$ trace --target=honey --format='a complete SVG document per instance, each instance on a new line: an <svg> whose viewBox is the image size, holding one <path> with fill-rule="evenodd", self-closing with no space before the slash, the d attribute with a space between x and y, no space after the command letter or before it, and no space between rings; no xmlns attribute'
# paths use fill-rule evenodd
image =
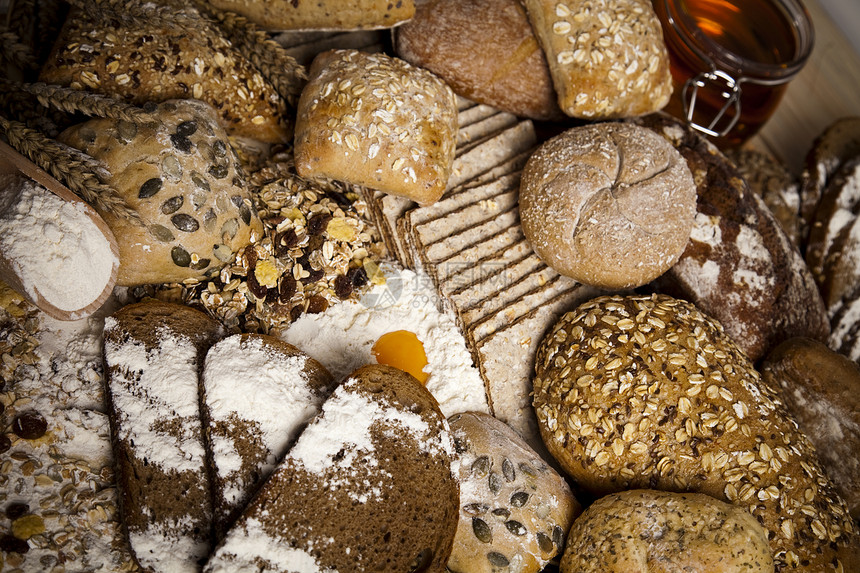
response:
<svg viewBox="0 0 860 573"><path fill-rule="evenodd" d="M422 383L426 383L429 375L423 371L428 362L423 344L414 333L404 330L400 330L384 334L375 342L372 348L372 353L379 364L383 364L397 368L410 374Z"/></svg>
<svg viewBox="0 0 860 573"><path fill-rule="evenodd" d="M721 147L737 146L753 136L765 123L777 107L789 82L802 68L812 50L813 34L811 20L799 0L653 0L654 9L661 22L670 59L674 88L673 96L665 111L688 121L694 127L710 136Z"/></svg>

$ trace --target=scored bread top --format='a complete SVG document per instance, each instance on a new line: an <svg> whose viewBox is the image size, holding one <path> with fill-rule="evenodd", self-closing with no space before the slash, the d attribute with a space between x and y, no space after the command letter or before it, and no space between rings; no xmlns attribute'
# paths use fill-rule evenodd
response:
<svg viewBox="0 0 860 573"><path fill-rule="evenodd" d="M370 365L353 372L323 405L321 412L302 433L284 460L241 515L205 568L206 573L234 571L243 566L257 567L261 571L444 571L457 523L458 484L452 469L453 446L446 421L431 394L413 377L397 369L381 365Z"/></svg>
<svg viewBox="0 0 860 573"><path fill-rule="evenodd" d="M456 96L443 81L430 72L384 54L369 54L354 50L335 50L322 53L314 60L309 73L310 79L300 98L295 138L295 163L298 174L305 178L326 177L405 197L422 204L435 203L445 190L453 165L458 124Z"/></svg>
<svg viewBox="0 0 860 573"><path fill-rule="evenodd" d="M767 528L778 571L808 563L809 571L818 571L837 563L847 572L859 570L860 556L857 528L846 505L820 467L814 449L781 404L775 390L764 382L749 360L718 323L687 302L662 295L598 296L566 314L544 338L535 361L534 404L546 446L578 485L599 494L641 487L674 491L696 491L745 507Z"/></svg>

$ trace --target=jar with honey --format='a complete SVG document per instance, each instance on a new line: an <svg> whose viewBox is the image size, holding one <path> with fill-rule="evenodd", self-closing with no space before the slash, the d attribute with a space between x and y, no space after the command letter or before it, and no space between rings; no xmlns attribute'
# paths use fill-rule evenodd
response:
<svg viewBox="0 0 860 573"><path fill-rule="evenodd" d="M802 68L812 51L814 35L811 19L800 0L651 0L661 22L670 60L675 92L665 111L686 120L693 127L711 137L718 146L726 148L740 145L755 134L774 112L789 82Z"/></svg>

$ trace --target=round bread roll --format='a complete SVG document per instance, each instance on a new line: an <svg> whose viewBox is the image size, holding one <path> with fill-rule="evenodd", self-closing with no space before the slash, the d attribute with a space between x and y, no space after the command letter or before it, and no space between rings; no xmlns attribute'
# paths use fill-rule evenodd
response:
<svg viewBox="0 0 860 573"><path fill-rule="evenodd" d="M785 410L774 389L764 382L747 358L719 324L688 302L662 295L597 297L566 314L542 340L536 358L533 401L541 433L549 451L578 485L599 495L635 488L704 493L747 509L766 527L777 570L828 570L860 571L860 548L857 528L845 504L821 468L812 445Z"/></svg>
<svg viewBox="0 0 860 573"><path fill-rule="evenodd" d="M431 0L417 4L415 16L396 30L396 49L399 56L410 63L430 70L446 81L456 93L470 99L517 115L542 120L564 118L559 106L546 59L531 27L525 10L519 0Z"/></svg>
<svg viewBox="0 0 860 573"><path fill-rule="evenodd" d="M766 357L761 366L762 377L772 386L779 388L786 406L815 447L825 470L848 504L852 517L860 519L860 412L860 366L848 358L831 350L824 344L808 338L795 338L784 342Z"/></svg>
<svg viewBox="0 0 860 573"><path fill-rule="evenodd" d="M449 423L459 459L460 502L459 523L447 569L456 573L491 573L501 569L526 573L536 573L562 549L565 534L581 508L564 479L553 469L506 424L490 415L477 412L468 412L451 416Z"/></svg>
<svg viewBox="0 0 860 573"><path fill-rule="evenodd" d="M687 244L696 211L696 188L689 169L680 154L661 137L647 128L623 123L602 123L573 128L543 144L528 161L522 176L520 194L520 214L523 231L536 253L556 271L585 284L605 288L628 288L642 285L661 275L676 262Z"/></svg>
<svg viewBox="0 0 860 573"><path fill-rule="evenodd" d="M262 225L244 179L241 166L212 107L197 100L173 100L157 105L151 113L153 120L143 125L112 119L93 119L64 131L57 139L102 161L112 174L108 181L130 207L137 211L143 223L119 218L96 207L117 238L120 254L120 265L117 282L120 286L176 282L213 276L256 236L262 236Z"/></svg>
<svg viewBox="0 0 860 573"><path fill-rule="evenodd" d="M702 494L687 494L646 490L632 490L606 496L593 503L574 523L570 530L560 566L562 573L638 573L680 571L694 571L698 573L773 573L774 566L766 531L748 511Z"/></svg>

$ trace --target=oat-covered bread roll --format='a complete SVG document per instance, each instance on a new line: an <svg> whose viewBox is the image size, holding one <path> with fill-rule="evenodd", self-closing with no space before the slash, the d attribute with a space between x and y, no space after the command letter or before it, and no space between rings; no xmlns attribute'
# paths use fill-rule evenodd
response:
<svg viewBox="0 0 860 573"><path fill-rule="evenodd" d="M127 286L151 283L179 282L191 278L210 277L231 260L236 252L248 244L253 235L261 236L262 225L250 196L240 165L212 108L203 102L192 100L175 100L154 106L151 123L137 124L109 119L94 119L68 129L57 137L60 141L77 148L103 162L111 172L109 182L140 216L144 224L114 216L106 212L100 212L116 237L121 253L117 284Z"/></svg>
<svg viewBox="0 0 860 573"><path fill-rule="evenodd" d="M860 519L860 400L860 366L845 356L831 350L823 343L805 338L792 338L782 343L764 359L760 369L764 380L781 391L781 397L803 431L815 446L823 467L846 502L853 518Z"/></svg>
<svg viewBox="0 0 860 573"><path fill-rule="evenodd" d="M698 573L773 573L774 566L766 531L751 514L742 508L725 503L704 494L663 492L652 490L632 490L606 496L591 504L571 527L560 568L563 573L646 573L654 571L694 571Z"/></svg>
<svg viewBox="0 0 860 573"><path fill-rule="evenodd" d="M720 150L694 129L662 112L630 121L648 127L667 139L686 160L697 186L697 210L689 241L677 263L650 285L653 290L688 300L721 323L728 333L754 363L782 341L795 336L826 340L830 329L824 303L809 268L763 200L751 190L738 171Z"/></svg>
<svg viewBox="0 0 860 573"><path fill-rule="evenodd" d="M668 103L672 90L668 54L663 39L661 26L649 0L596 0L592 2L565 0L524 0L533 27L546 55L561 109L570 116L592 120L628 117L653 112L662 108Z"/></svg>
<svg viewBox="0 0 860 573"><path fill-rule="evenodd" d="M431 393L411 375L391 367L375 364L357 369L335 390L246 509L204 567L205 573L325 571L375 571L443 573L457 525L458 484L452 472L453 445L446 421Z"/></svg>
<svg viewBox="0 0 860 573"><path fill-rule="evenodd" d="M221 325L204 313L183 305L153 301L125 306L105 320L104 358L106 370L106 394L117 472L117 481L121 512L131 548L139 564L148 571L197 572L213 546L211 493L199 406L199 376L207 349L225 334Z"/></svg>
<svg viewBox="0 0 860 573"><path fill-rule="evenodd" d="M585 284L609 288L633 287L647 283L666 271L675 263L687 244L695 215L696 195L694 182L686 163L678 152L661 137L648 129L623 123L602 123L573 128L543 144L528 161L523 173L520 191L520 215L523 231L537 254L558 272Z"/></svg>
<svg viewBox="0 0 860 573"><path fill-rule="evenodd" d="M563 477L545 463L537 453L509 426L490 415L477 412L467 412L450 417L449 422L458 458L460 487L460 511L458 528L448 566L449 571L464 573L494 572L506 567L521 573L537 573L562 549L567 530L581 508Z"/></svg>
<svg viewBox="0 0 860 573"><path fill-rule="evenodd" d="M199 16L194 8L186 6L181 9L187 18L200 18L199 25L169 28L153 27L148 29L124 25L114 26L76 9L72 10L39 77L40 81L94 92L123 99L139 105L149 101L161 102L172 99L194 98L207 102L217 110L220 121L230 135L252 138L267 143L281 143L289 140L292 127L285 102L274 88L248 60L243 57L213 24ZM296 76L297 89L302 79Z"/></svg>
<svg viewBox="0 0 860 573"><path fill-rule="evenodd" d="M322 403L334 387L333 377L322 365L293 346L276 338L260 334L236 334L219 341L207 353L202 378L201 408L211 468L216 536L221 538L258 488L268 477L309 420L318 413Z"/></svg>
<svg viewBox="0 0 860 573"><path fill-rule="evenodd" d="M213 7L234 12L265 28L276 30L352 30L389 28L410 19L416 11L412 0L221 0L207 0Z"/></svg>
<svg viewBox="0 0 860 573"><path fill-rule="evenodd" d="M764 382L745 355L718 324L689 303L663 295L600 296L567 313L542 340L535 363L534 404L546 447L578 485L600 495L635 488L704 493L747 509L766 527L778 571L860 570L860 545L856 526L845 503L819 465L814 448L779 401L776 390Z"/></svg>
<svg viewBox="0 0 860 573"><path fill-rule="evenodd" d="M413 64L430 70L445 80L458 95L517 115L542 120L564 117L558 107L556 95L545 56L537 41L524 9L518 0L431 0L419 3L414 18L397 29L395 46L398 55Z"/></svg>
<svg viewBox="0 0 860 573"><path fill-rule="evenodd" d="M431 72L417 68L402 60L382 54L368 54L353 49L324 52L314 60L310 70L310 80L300 98L295 138L295 162L298 173L305 178L327 177L405 197L424 205L436 202L444 192L453 164L458 124L456 98L450 88Z"/></svg>

